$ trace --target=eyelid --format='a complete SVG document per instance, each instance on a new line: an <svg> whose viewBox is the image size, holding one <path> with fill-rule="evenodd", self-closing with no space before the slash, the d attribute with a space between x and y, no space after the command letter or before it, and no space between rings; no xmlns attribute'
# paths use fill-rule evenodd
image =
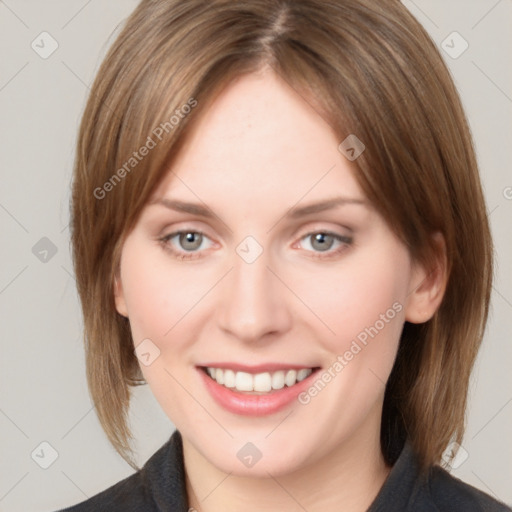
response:
<svg viewBox="0 0 512 512"><path fill-rule="evenodd" d="M300 241L307 236L319 233L326 234L341 238L352 239L354 235L354 229L346 225L339 224L332 222L320 222L309 222L305 227L303 226L294 232L293 237L295 241Z"/></svg>
<svg viewBox="0 0 512 512"><path fill-rule="evenodd" d="M329 236L331 236L337 239L349 240L351 241L353 237L351 236L353 235L345 235L334 231L326 230L314 230L306 233L300 237L298 241L300 241L311 236L317 234L321 234L319 233Z"/></svg>
<svg viewBox="0 0 512 512"><path fill-rule="evenodd" d="M307 227L303 227L296 231L295 236L299 237L299 235L302 231L303 235L302 234L300 238L308 234L319 233L328 233L333 235L342 236L352 236L354 233L354 229L353 229L347 225L338 224L331 222L317 222L315 223L308 223ZM328 225L333 227L327 227Z"/></svg>
<svg viewBox="0 0 512 512"><path fill-rule="evenodd" d="M199 220L188 219L188 220L177 221L171 222L167 222L157 229L160 237L165 236L169 234L186 231L201 233L211 237L208 233L212 230L208 224Z"/></svg>

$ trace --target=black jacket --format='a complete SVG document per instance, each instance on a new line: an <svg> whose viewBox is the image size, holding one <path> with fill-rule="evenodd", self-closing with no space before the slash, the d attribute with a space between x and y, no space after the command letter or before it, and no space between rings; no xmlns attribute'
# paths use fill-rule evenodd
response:
<svg viewBox="0 0 512 512"><path fill-rule="evenodd" d="M510 512L512 509L454 477L440 467L434 467L428 480L423 480L418 476L415 458L410 446L406 444L379 493L367 512ZM181 435L176 430L168 442L163 446L149 459L141 470L85 501L77 505L64 509L62 512L188 512L189 508L187 502Z"/></svg>

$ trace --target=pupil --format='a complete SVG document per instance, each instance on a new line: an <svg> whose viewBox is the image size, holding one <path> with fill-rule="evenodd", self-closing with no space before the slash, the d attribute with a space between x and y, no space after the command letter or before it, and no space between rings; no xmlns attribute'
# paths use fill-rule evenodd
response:
<svg viewBox="0 0 512 512"><path fill-rule="evenodd" d="M197 233L190 232L185 234L181 236L184 237L183 243L184 241L185 247L183 248L190 250L197 249L201 244L201 235ZM187 245L187 244L191 244L192 245Z"/></svg>
<svg viewBox="0 0 512 512"><path fill-rule="evenodd" d="M315 235L313 245L314 247L317 242L319 244L316 248L321 250L322 251L328 250L331 247L332 243L332 236L324 233L319 233ZM326 238L331 238L330 243L326 242Z"/></svg>

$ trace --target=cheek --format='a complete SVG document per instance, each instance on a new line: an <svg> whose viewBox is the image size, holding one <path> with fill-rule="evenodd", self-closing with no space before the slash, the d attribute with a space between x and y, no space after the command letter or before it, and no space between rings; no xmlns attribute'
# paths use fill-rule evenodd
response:
<svg viewBox="0 0 512 512"><path fill-rule="evenodd" d="M144 347L143 351L150 352L150 359L147 365L140 359L140 368L155 397L171 419L189 417L187 395L183 401L183 391L179 383L187 381L181 372L186 363L185 350L195 337L197 325L190 323L195 305L205 292L200 272L195 274L187 273L171 268L169 261L164 249L149 247L147 243L134 236L125 242L121 263L121 277L134 345ZM151 343L140 344L145 339L151 339ZM200 414L200 410L193 413Z"/></svg>
<svg viewBox="0 0 512 512"><path fill-rule="evenodd" d="M202 278L199 272L194 274L194 280L190 279L190 273L169 270L170 266L164 249L148 247L135 238L126 242L121 263L121 278L133 336L135 344L146 338L150 338L155 344L160 345L171 336L174 329L194 307L198 300L205 292Z"/></svg>
<svg viewBox="0 0 512 512"><path fill-rule="evenodd" d="M311 298L318 314L334 333L323 328L323 335L317 337L327 354L324 367L318 378L299 398L314 426L314 418L326 417L325 423L330 428L321 434L327 443L335 443L340 438L352 436L372 412L378 411L383 398L385 387L394 363L404 320L404 302L408 292L408 253L398 248L377 256L369 250L368 255L359 252L357 261L351 260L344 269L326 274L314 288L315 294ZM321 285L325 286L324 292L320 293Z"/></svg>
<svg viewBox="0 0 512 512"><path fill-rule="evenodd" d="M381 342L371 352L377 357L389 353L393 357L402 328L404 316L403 311L407 290L409 261L407 252L400 247L377 256L370 254L358 254L357 259L347 261L346 267L341 267L335 272L331 271L315 276L315 286L311 286L310 301L318 315L329 328L321 340L330 354L342 354L353 347L353 351L359 350L352 344L356 340L361 347L369 346L369 341L379 338Z"/></svg>

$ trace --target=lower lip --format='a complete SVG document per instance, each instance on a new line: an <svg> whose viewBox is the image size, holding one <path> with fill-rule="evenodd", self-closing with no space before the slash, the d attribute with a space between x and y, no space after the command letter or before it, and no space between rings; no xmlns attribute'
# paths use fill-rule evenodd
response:
<svg viewBox="0 0 512 512"><path fill-rule="evenodd" d="M241 415L250 416L263 416L275 413L283 409L295 400L300 393L310 385L311 378L316 376L317 371L313 371L312 374L303 380L290 387L286 386L280 390L277 390L267 394L257 395L250 394L234 391L219 384L205 373L203 369L198 368L207 389L216 402L221 406L230 412Z"/></svg>

